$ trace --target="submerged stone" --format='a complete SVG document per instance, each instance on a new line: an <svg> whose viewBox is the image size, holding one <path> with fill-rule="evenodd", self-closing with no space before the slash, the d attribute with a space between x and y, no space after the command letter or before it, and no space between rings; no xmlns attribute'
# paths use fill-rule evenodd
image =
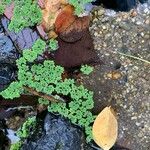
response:
<svg viewBox="0 0 150 150"><path fill-rule="evenodd" d="M9 64L4 63L0 63L0 91L4 90L14 79L15 78L15 74L16 72L14 67Z"/></svg>
<svg viewBox="0 0 150 150"><path fill-rule="evenodd" d="M17 53L15 48L11 40L5 35L3 34L5 33L0 33L0 63L14 63L17 58Z"/></svg>
<svg viewBox="0 0 150 150"><path fill-rule="evenodd" d="M34 139L33 137L31 141L31 139L23 145L22 150L62 150L78 150L85 149L92 150L92 148L87 147L87 145L85 142L84 136L82 130L72 125L69 121L57 116L52 115L48 113L44 121L44 130L42 131L42 135L39 137Z"/></svg>
<svg viewBox="0 0 150 150"><path fill-rule="evenodd" d="M9 36L6 35L3 28L1 22L0 25L0 91L4 90L14 79L15 77L16 68L14 66L15 62L18 57L18 54L16 49L13 43L9 37Z"/></svg>

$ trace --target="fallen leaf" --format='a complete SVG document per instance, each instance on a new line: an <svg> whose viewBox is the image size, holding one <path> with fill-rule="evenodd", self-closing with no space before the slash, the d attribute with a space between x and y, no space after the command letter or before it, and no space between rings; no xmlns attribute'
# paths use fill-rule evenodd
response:
<svg viewBox="0 0 150 150"><path fill-rule="evenodd" d="M46 31L49 31L52 27L53 29L53 26L55 22L57 16L61 11L61 7L62 3L61 5L61 0L45 0L44 3L42 1L41 4L44 9L42 11L42 25Z"/></svg>
<svg viewBox="0 0 150 150"><path fill-rule="evenodd" d="M99 114L94 122L92 131L94 140L96 143L98 145L105 150L109 150L115 143L117 138L118 132L118 125L116 117L114 112L112 108L111 107L107 107L105 108L104 108L100 114Z"/></svg>
<svg viewBox="0 0 150 150"><path fill-rule="evenodd" d="M67 6L62 9L62 10L58 15L55 21L55 31L58 33L65 31L72 23L73 25L73 23L77 17L77 16L74 15L74 9L71 5L67 5Z"/></svg>
<svg viewBox="0 0 150 150"><path fill-rule="evenodd" d="M14 2L12 3L6 7L5 12L4 10L4 15L9 19L11 19L13 15L14 6Z"/></svg>
<svg viewBox="0 0 150 150"><path fill-rule="evenodd" d="M119 72L117 71L112 71L108 73L107 76L110 80L111 79L116 80L121 78L122 76L123 75Z"/></svg>
<svg viewBox="0 0 150 150"><path fill-rule="evenodd" d="M66 5L58 15L55 22L55 30L58 34L59 33L67 34L73 31L74 29L77 32L83 31L85 29L89 27L90 19L90 17L89 16L79 17L75 16L74 13L74 9L71 5L67 5L67 7Z"/></svg>

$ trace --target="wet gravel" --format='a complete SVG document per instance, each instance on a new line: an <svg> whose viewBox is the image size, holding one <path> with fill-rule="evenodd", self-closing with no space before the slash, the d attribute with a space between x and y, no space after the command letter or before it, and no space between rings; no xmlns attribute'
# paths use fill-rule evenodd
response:
<svg viewBox="0 0 150 150"><path fill-rule="evenodd" d="M150 65L148 63L119 54L120 52L126 54L141 58L150 62L150 1L147 3L149 4L139 5L137 9L132 10L128 13L120 12L117 13L111 10L108 10L101 7L95 7L91 15L92 19L90 30L92 36L94 40L94 44L99 56L103 62L102 66L97 66L94 71L89 77L85 76L82 79L83 83L95 92L95 107L93 111L95 113L99 113L104 107L108 105L112 105L116 110L118 114L119 128L119 134L118 138L117 143L132 150L148 150L150 146L149 142L150 140L150 81L149 77L150 73Z"/></svg>

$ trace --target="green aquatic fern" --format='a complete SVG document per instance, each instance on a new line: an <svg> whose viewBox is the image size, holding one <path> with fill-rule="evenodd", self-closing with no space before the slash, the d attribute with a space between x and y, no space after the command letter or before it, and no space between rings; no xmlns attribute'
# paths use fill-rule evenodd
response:
<svg viewBox="0 0 150 150"><path fill-rule="evenodd" d="M22 142L20 140L19 142L12 144L11 145L10 150L20 150L22 145Z"/></svg>
<svg viewBox="0 0 150 150"><path fill-rule="evenodd" d="M74 6L75 10L75 14L78 15L79 15L84 12L84 9L85 5L93 1L94 0L69 0L68 2L72 5Z"/></svg>
<svg viewBox="0 0 150 150"><path fill-rule="evenodd" d="M33 57L33 55L35 55L37 56L43 53L44 52L46 43L40 39L38 39L33 46L31 50L27 50L27 52L26 53L24 49L23 56L16 61L16 62L18 69L18 81L14 82L11 83L8 88L0 93L4 98L8 99L12 99L18 97L20 97L20 93L21 95L24 91L23 86L31 85L29 86L31 87L35 87L37 83L37 86L39 83L39 86L36 87L36 88L37 90L40 85L40 87L42 86L38 81L38 84L36 81L36 79L34 83L33 75L31 69L34 70L28 66L27 63L35 62L33 61L38 57ZM34 64L32 67L34 68ZM40 70L36 71L39 72L39 71ZM39 66L38 64L37 67ZM42 81L41 82L42 84Z"/></svg>
<svg viewBox="0 0 150 150"><path fill-rule="evenodd" d="M5 9L5 5L4 5L0 3L0 15L3 14Z"/></svg>
<svg viewBox="0 0 150 150"><path fill-rule="evenodd" d="M23 88L21 82L19 82L15 81L17 82L12 82L9 87L10 88L8 88L0 93L0 95L1 95L7 99L13 99L15 96L16 98L21 96L19 95L23 92Z"/></svg>
<svg viewBox="0 0 150 150"><path fill-rule="evenodd" d="M22 139L23 138L27 138L29 136L31 127L33 129L34 129L36 125L36 117L31 117L27 119L22 126L17 132L17 136Z"/></svg>
<svg viewBox="0 0 150 150"><path fill-rule="evenodd" d="M88 75L93 71L93 67L86 65L82 65L80 70L83 74Z"/></svg>
<svg viewBox="0 0 150 150"><path fill-rule="evenodd" d="M52 96L56 99L60 99L60 96L65 96L69 98L67 99L71 99L66 103L54 103L47 100L42 97L39 98L39 102L45 105L48 105L48 111L58 113L67 118L71 120L72 123L79 124L80 126L85 128L85 131L87 136L87 140L88 142L92 139L91 128L92 122L93 124L94 117L90 111L94 107L93 96L93 92L88 90L82 85L76 85L75 80L73 79L62 79L62 75L64 72L64 68L60 66L55 64L54 61L49 60L45 60L44 62L39 64L35 64L34 62L37 58L40 55L45 51L46 43L40 39L38 39L34 44L31 49L24 50L23 53L22 57L19 58L16 62L16 64L18 68L18 81L12 82L8 88L0 93L4 98L8 99L12 99L16 97L18 97L25 91L29 88L37 92L44 94L48 96ZM28 133L26 132L21 132L20 136L25 137L26 137Z"/></svg>
<svg viewBox="0 0 150 150"><path fill-rule="evenodd" d="M17 143L11 144L10 150L20 150L24 140L29 137L31 131L35 131L34 130L36 126L36 117L29 117L23 124L21 128L17 131L17 135L20 139Z"/></svg>
<svg viewBox="0 0 150 150"><path fill-rule="evenodd" d="M1 0L0 3L0 15L4 13L6 6L7 6L13 1L11 0Z"/></svg>
<svg viewBox="0 0 150 150"><path fill-rule="evenodd" d="M50 38L49 45L50 51L54 51L58 49L59 48L58 43L58 41L57 40L52 38L51 40Z"/></svg>
<svg viewBox="0 0 150 150"><path fill-rule="evenodd" d="M83 85L77 86L72 82L71 82L69 86L70 88L66 88L64 91L63 87L62 85L61 92L65 95L70 95L71 99L71 100L68 104L64 103L50 103L48 107L48 110L51 112L58 113L67 118L71 120L72 123L80 125L80 126L85 128L85 132L87 136L87 142L91 141L92 139L92 130L89 130L93 127L91 126L95 118L90 111L94 106L93 99L93 92L89 91L82 86ZM70 90L68 91L66 90L68 89Z"/></svg>
<svg viewBox="0 0 150 150"><path fill-rule="evenodd" d="M26 27L33 26L36 24L40 23L42 19L42 15L41 10L38 5L37 2L38 1L28 0L1 0L0 3L0 14L3 14L5 9L9 4L14 3L13 16L10 23L8 27L9 30L13 31L18 32L24 28Z"/></svg>
<svg viewBox="0 0 150 150"><path fill-rule="evenodd" d="M13 13L13 16L8 28L9 28L9 30L13 31L18 32L24 28L26 27L33 26L41 21L42 17L41 11L38 5L37 6L37 1L28 0L24 0L23 2L23 0L19 1L20 0L15 0L15 5Z"/></svg>
<svg viewBox="0 0 150 150"><path fill-rule="evenodd" d="M42 98L39 98L38 101L40 104L45 105L49 105L50 101Z"/></svg>

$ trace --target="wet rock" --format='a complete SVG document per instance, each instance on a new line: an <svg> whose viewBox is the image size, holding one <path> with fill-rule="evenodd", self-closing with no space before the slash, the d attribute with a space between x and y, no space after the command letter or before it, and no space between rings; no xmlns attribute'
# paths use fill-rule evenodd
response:
<svg viewBox="0 0 150 150"><path fill-rule="evenodd" d="M1 20L2 24L3 27L8 36L10 37L13 42L14 44L15 42L16 48L17 46L19 50L31 48L33 44L39 37L38 32L37 34L36 30L30 28L26 28L21 31L18 33L13 32L8 30L8 26L10 21L5 17L4 16Z"/></svg>
<svg viewBox="0 0 150 150"><path fill-rule="evenodd" d="M118 52L135 56L140 58L144 58L144 60L150 60L149 50L149 46L148 37L145 38L145 35L149 34L150 30L147 23L149 15L143 11L149 9L150 5L146 4L139 4L136 10L138 16L131 16L131 13L119 12L114 16L106 16L105 14L102 16L97 15L93 15L93 20L90 28L91 34L94 40L94 45L97 50L98 48L98 53L104 64L99 67L95 67L94 72L88 77L84 77L84 81L82 81L86 87L90 90L94 91L94 100L95 106L93 112L98 113L105 107L111 105L116 111L118 115L119 128L118 135L117 143L121 146L133 150L149 150L149 109L149 92L150 94L149 85L150 81L148 77L149 73L148 64L138 60L135 60L117 53ZM121 73L121 78L108 78L107 74L112 71ZM106 34L105 32L104 34L102 26L108 26ZM111 40L105 36L110 33ZM101 22L106 18L108 17L109 22L105 21ZM115 60L121 63L116 66ZM94 20L95 18L101 18L95 22ZM95 11L98 12L98 10L103 8L99 7ZM94 11L92 14L96 14Z"/></svg>
<svg viewBox="0 0 150 150"><path fill-rule="evenodd" d="M3 31L3 29L1 23L0 26L0 35Z"/></svg>
<svg viewBox="0 0 150 150"><path fill-rule="evenodd" d="M15 79L15 73L16 68L14 66L15 62L18 57L18 54L16 49L13 43L9 37L10 36L6 36L3 28L1 22L0 25L0 91L4 90L10 83L11 81Z"/></svg>
<svg viewBox="0 0 150 150"><path fill-rule="evenodd" d="M119 25L122 29L130 31L129 30L131 29L130 25L124 22L120 22L122 23L119 23Z"/></svg>
<svg viewBox="0 0 150 150"><path fill-rule="evenodd" d="M15 114L15 110L9 111L4 110L6 109L0 108L0 120L8 118L14 115Z"/></svg>
<svg viewBox="0 0 150 150"><path fill-rule="evenodd" d="M1 64L3 61L3 63L5 62L10 63L14 63L14 62L17 58L17 52L15 47L14 47L13 43L9 37L5 35L1 22L0 24L0 60Z"/></svg>
<svg viewBox="0 0 150 150"><path fill-rule="evenodd" d="M102 9L98 11L98 15L101 16L105 13L104 9Z"/></svg>
<svg viewBox="0 0 150 150"><path fill-rule="evenodd" d="M93 3L93 4L98 5L102 5L103 4L106 8L110 8L118 11L128 11L133 8L136 7L136 6L138 2L139 1L133 0L121 0L123 1L117 0L111 0L107 1L103 0L95 0ZM148 1L149 0L139 0L140 3L144 3Z"/></svg>
<svg viewBox="0 0 150 150"><path fill-rule="evenodd" d="M4 120L0 120L0 150L4 150L8 148L6 148L8 145L9 141L5 134L6 127L5 124Z"/></svg>
<svg viewBox="0 0 150 150"><path fill-rule="evenodd" d="M10 63L14 63L17 58L17 53L15 48L11 40L6 36L2 33L1 35L0 33L0 60L1 64L3 61L3 63L5 62Z"/></svg>
<svg viewBox="0 0 150 150"><path fill-rule="evenodd" d="M0 63L0 91L4 90L14 79L15 77L15 68L9 64L4 63Z"/></svg>
<svg viewBox="0 0 150 150"><path fill-rule="evenodd" d="M45 119L44 122L44 131L42 132L42 136L37 139L38 140L33 140L26 143L22 148L22 150L43 150L59 150L75 150L88 149L88 147L85 148L86 144L84 142L84 137L82 132L79 128L75 127L68 121L60 117L49 114L47 114Z"/></svg>

